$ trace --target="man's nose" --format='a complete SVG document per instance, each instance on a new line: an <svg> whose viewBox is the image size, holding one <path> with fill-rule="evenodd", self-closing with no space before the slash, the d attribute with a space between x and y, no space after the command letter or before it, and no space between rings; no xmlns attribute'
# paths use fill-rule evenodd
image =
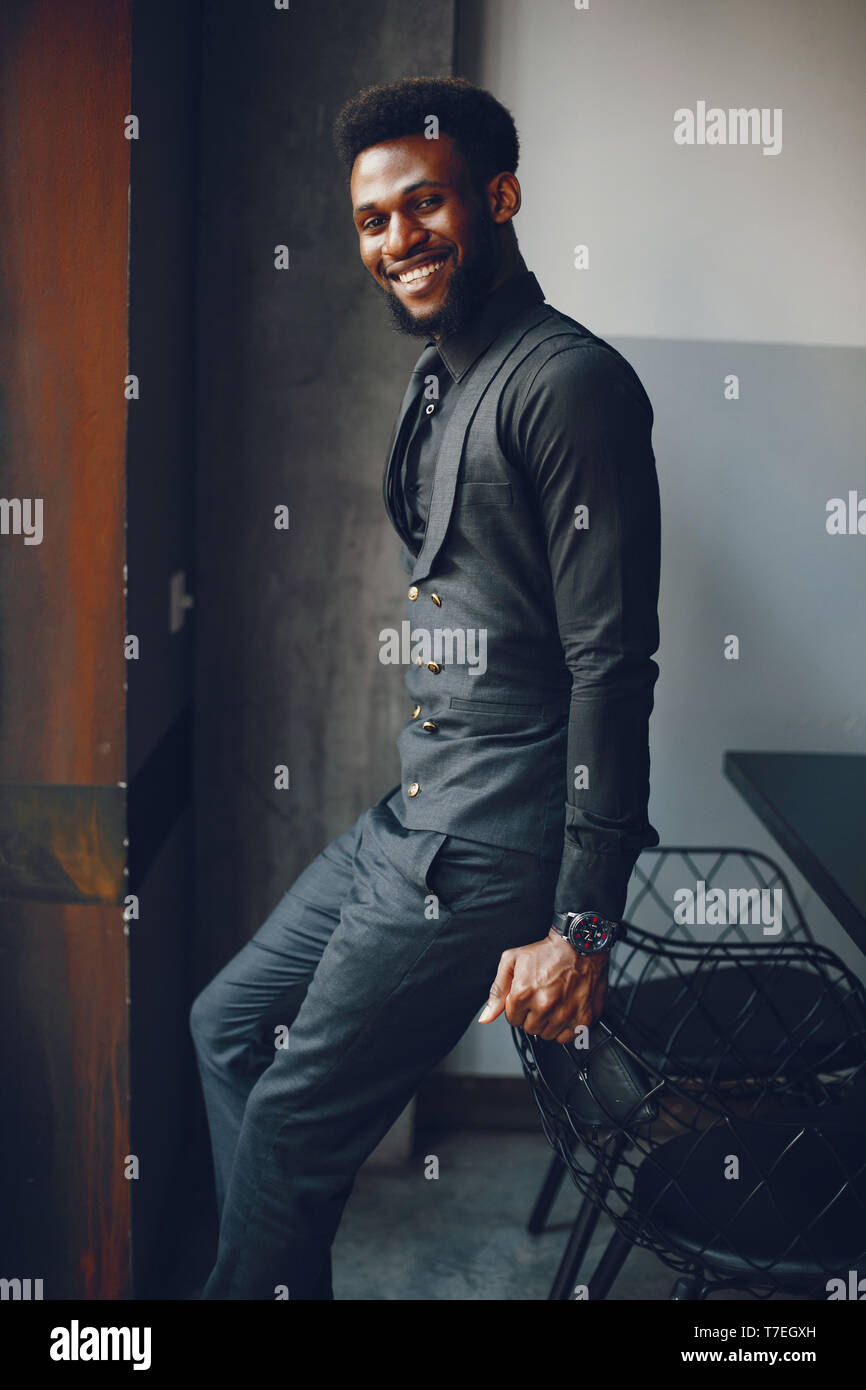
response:
<svg viewBox="0 0 866 1390"><path fill-rule="evenodd" d="M405 259L423 246L429 237L429 233L413 219L404 216L392 215L388 227L385 246L386 253L390 260L395 261Z"/></svg>

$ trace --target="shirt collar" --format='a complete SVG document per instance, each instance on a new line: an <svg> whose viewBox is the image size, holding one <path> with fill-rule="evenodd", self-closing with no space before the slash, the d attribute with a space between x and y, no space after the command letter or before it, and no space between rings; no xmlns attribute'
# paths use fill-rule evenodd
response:
<svg viewBox="0 0 866 1390"><path fill-rule="evenodd" d="M469 325L461 331L436 340L432 338L427 342L426 347L435 347L453 380L458 383L509 322L534 303L543 302L545 297L537 279L530 270L516 272L488 295L477 315Z"/></svg>

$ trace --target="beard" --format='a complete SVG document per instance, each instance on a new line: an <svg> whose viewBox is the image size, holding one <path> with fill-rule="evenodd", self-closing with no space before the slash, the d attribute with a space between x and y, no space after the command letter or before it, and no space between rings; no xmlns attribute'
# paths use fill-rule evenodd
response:
<svg viewBox="0 0 866 1390"><path fill-rule="evenodd" d="M495 221L485 204L471 227L472 250L452 272L445 300L435 312L416 318L393 290L387 290L377 282L376 286L384 298L392 319L392 326L399 332L412 336L428 338L435 334L443 338L462 331L475 317L488 293L498 270L500 252Z"/></svg>

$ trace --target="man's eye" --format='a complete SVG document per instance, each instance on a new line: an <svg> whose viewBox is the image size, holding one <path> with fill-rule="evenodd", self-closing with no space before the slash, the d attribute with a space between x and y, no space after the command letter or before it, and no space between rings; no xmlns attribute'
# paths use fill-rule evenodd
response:
<svg viewBox="0 0 866 1390"><path fill-rule="evenodd" d="M378 225L382 223L385 219L382 215L377 215L366 220L362 225L362 230L367 231L372 231L377 229ZM435 195L431 195L421 201L416 205L419 210L430 204L436 206L440 205L442 201L441 197Z"/></svg>

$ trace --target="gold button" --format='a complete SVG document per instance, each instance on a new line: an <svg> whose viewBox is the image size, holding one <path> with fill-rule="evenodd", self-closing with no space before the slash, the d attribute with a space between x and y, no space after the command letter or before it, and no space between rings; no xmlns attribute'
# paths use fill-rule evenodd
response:
<svg viewBox="0 0 866 1390"><path fill-rule="evenodd" d="M420 785L418 782L414 782L409 785L408 790L408 795L411 797L416 797L420 790Z"/></svg>
<svg viewBox="0 0 866 1390"><path fill-rule="evenodd" d="M439 726L433 721L428 720L423 722L422 729L428 732L436 732Z"/></svg>
<svg viewBox="0 0 866 1390"><path fill-rule="evenodd" d="M430 661L432 662L427 663L428 668L432 673L437 674L441 672L441 667L438 663Z"/></svg>
<svg viewBox="0 0 866 1390"><path fill-rule="evenodd" d="M412 712L412 718L416 720L421 711L421 704L416 704Z"/></svg>
<svg viewBox="0 0 866 1390"><path fill-rule="evenodd" d="M418 658L415 663L417 667L422 667L424 663L422 659Z"/></svg>
<svg viewBox="0 0 866 1390"><path fill-rule="evenodd" d="M430 597L434 604L438 607L442 607L442 602L440 597L435 593L431 592Z"/></svg>
<svg viewBox="0 0 866 1390"><path fill-rule="evenodd" d="M408 595L409 599L413 601L417 599L419 594L419 590L417 586L413 585L408 589Z"/></svg>

